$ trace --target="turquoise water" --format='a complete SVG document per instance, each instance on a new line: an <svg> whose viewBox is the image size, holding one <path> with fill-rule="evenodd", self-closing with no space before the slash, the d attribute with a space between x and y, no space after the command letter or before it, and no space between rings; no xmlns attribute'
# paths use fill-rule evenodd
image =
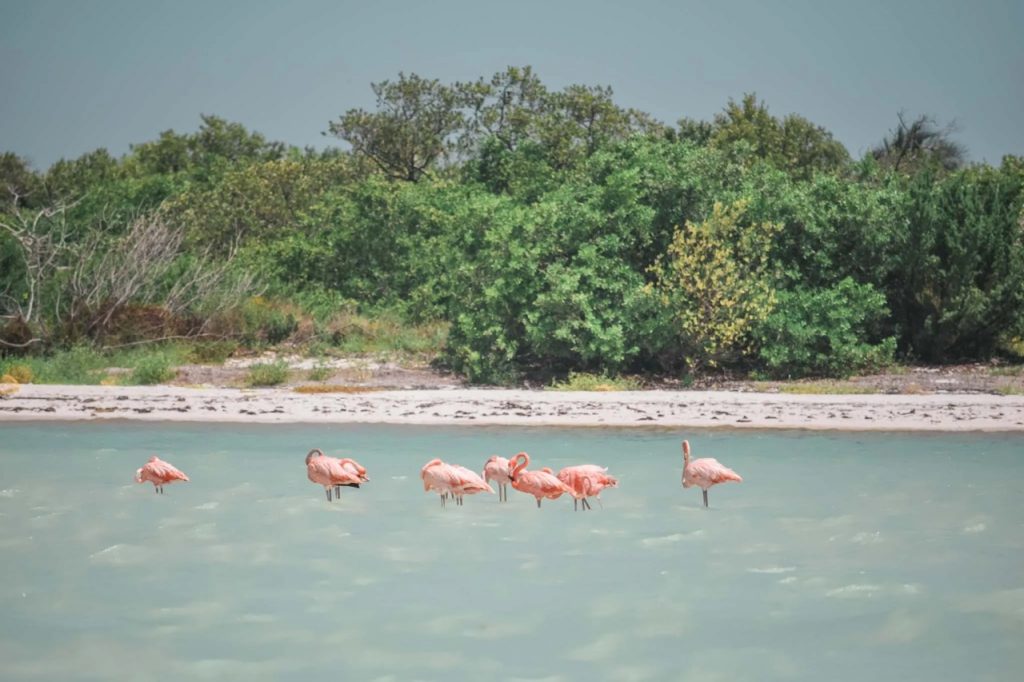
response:
<svg viewBox="0 0 1024 682"><path fill-rule="evenodd" d="M351 426L56 424L0 424L0 678L7 680L221 679L462 680L1017 680L1024 672L1024 440L1021 436L864 434ZM436 495L423 493L418 468L434 455L480 470L487 456L529 451L535 468L588 462L606 465L621 481L592 512L574 513L569 499L546 503L537 511L533 498L511 490L507 505L494 496L467 498L465 507L442 509ZM305 477L304 456L310 447L357 457L373 480L332 504ZM710 490L710 510L700 507L700 491L680 488L680 438L689 437L696 456L716 456L746 479ZM163 497L132 481L134 471L156 452L192 476L192 483L169 485Z"/></svg>

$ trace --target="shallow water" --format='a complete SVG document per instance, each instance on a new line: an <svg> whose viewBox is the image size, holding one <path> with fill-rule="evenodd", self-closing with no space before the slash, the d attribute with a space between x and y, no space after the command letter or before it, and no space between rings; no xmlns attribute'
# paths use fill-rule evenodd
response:
<svg viewBox="0 0 1024 682"><path fill-rule="evenodd" d="M700 490L680 488L680 433L674 431L346 426L346 427L106 424L0 424L0 679L310 679L315 675L347 680L775 680L1016 680L1024 673L1024 440L1021 436L687 432L696 456L715 456L744 475L745 482L712 488L708 511L700 507ZM511 490L508 504L480 495L447 510L422 490L418 468L434 455L480 470L488 455L512 453L530 451L535 468L587 462L605 464L621 481L592 512L576 513L566 498L536 509L533 498ZM368 468L371 482L332 504L305 477L303 458L310 447L355 457ZM191 475L192 483L168 485L164 496L131 481L135 470L156 452Z"/></svg>

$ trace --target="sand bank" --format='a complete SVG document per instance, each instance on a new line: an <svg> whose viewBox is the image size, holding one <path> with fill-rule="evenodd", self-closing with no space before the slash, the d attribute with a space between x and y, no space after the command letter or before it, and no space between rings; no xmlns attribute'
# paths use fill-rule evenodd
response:
<svg viewBox="0 0 1024 682"><path fill-rule="evenodd" d="M354 394L300 394L288 389L187 388L168 386L127 387L26 385L0 401L0 422L31 420L92 420L115 419L196 422L267 423L367 423L440 425L623 426L767 428L859 431L872 430L930 431L1024 431L1024 396L973 394L881 395L806 395L712 391L565 392L452 388L448 389L383 391Z"/></svg>

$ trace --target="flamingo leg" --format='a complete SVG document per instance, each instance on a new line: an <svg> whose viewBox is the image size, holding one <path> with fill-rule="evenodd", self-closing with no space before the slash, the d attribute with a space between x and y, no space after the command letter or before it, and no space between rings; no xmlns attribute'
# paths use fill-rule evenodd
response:
<svg viewBox="0 0 1024 682"><path fill-rule="evenodd" d="M541 508L541 498L537 497L539 498L536 498L537 506L539 508Z"/></svg>
<svg viewBox="0 0 1024 682"><path fill-rule="evenodd" d="M325 487L325 491L327 500L330 501L332 500L332 495L330 487Z"/></svg>
<svg viewBox="0 0 1024 682"><path fill-rule="evenodd" d="M590 504L586 498L582 498L582 504L585 508L586 510L590 510L591 508Z"/></svg>
<svg viewBox="0 0 1024 682"><path fill-rule="evenodd" d="M705 488L702 492L703 492L703 498L704 506L708 508L708 492Z"/></svg>
<svg viewBox="0 0 1024 682"><path fill-rule="evenodd" d="M577 511L578 511L578 499L576 498L574 498L574 512Z"/></svg>
<svg viewBox="0 0 1024 682"><path fill-rule="evenodd" d="M340 499L341 490L341 486L337 484L334 488L334 497Z"/></svg>

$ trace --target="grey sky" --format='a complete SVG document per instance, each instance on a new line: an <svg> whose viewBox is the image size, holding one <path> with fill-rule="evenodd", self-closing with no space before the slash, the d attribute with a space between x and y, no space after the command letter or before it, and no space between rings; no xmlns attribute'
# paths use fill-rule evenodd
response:
<svg viewBox="0 0 1024 682"><path fill-rule="evenodd" d="M927 0L795 1L737 0L730 2L565 0L313 1L104 1L0 0L0 150L26 155L38 169L102 146L117 155L171 127L181 133L197 129L200 113L211 113L239 122L274 139L301 146L340 143L320 135L330 121L352 106L373 107L369 83L394 77L402 70L448 82L489 76L509 65L532 65L546 85L555 89L571 83L612 85L618 104L643 110L668 123L681 117L710 118L731 98L755 90L777 116L795 111L830 130L858 157L894 126L897 111L934 114L942 124L955 119L961 126L956 138L967 146L973 159L998 163L1003 154L1024 154L1024 3L1020 0Z"/></svg>

